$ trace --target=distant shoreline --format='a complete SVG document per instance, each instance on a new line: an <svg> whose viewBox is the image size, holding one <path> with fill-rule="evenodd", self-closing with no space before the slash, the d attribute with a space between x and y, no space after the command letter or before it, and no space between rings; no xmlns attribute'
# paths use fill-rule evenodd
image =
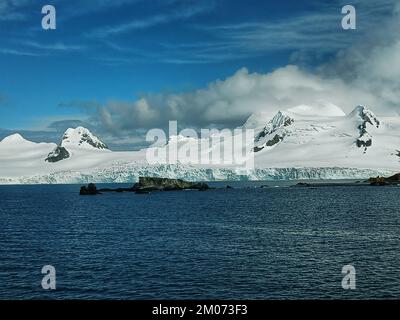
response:
<svg viewBox="0 0 400 320"><path fill-rule="evenodd" d="M231 182L235 181L242 182L259 182L263 181L267 182L314 181L330 181L335 182L357 180L367 180L371 177L387 177L396 173L396 169L392 168L371 169L367 168L323 167L308 167L262 168L251 170L247 172L239 172L233 168L200 168L195 166L181 165L140 166L126 163L128 164L115 164L86 171L57 171L49 173L43 173L39 172L34 175L27 175L4 177L0 177L0 185L20 185L43 184L83 184L94 183L98 184L121 183L137 183L140 176L169 178L174 179L180 179L193 182Z"/></svg>
<svg viewBox="0 0 400 320"><path fill-rule="evenodd" d="M356 179L325 179L317 180L313 179L307 180L303 179L301 180L247 180L239 181L237 180L201 181L209 184L212 186L224 187L237 185L238 190L240 188L239 185L243 185L242 189L248 187L261 188L291 187L302 188L342 187L374 187L371 184L364 180ZM41 186L45 187L56 186L54 187L62 186L81 187L85 183L81 183L45 183L13 184L0 184L0 188L5 187L30 187ZM101 182L95 184L104 188L113 186L117 187L130 187L136 182L107 182L103 183ZM386 187L396 187L398 184L390 184Z"/></svg>

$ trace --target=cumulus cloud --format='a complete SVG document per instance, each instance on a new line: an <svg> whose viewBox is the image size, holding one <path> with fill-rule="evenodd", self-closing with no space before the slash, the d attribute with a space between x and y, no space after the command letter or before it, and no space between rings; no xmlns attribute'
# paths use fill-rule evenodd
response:
<svg viewBox="0 0 400 320"><path fill-rule="evenodd" d="M398 33L400 26L400 3L392 4L391 14L384 19L381 19L381 23L374 28L360 41L346 50L339 51L335 62L321 67L321 72L327 76L339 78L351 87L368 93L374 98L371 104L382 113L399 113L400 109L400 36Z"/></svg>
<svg viewBox="0 0 400 320"><path fill-rule="evenodd" d="M399 110L400 92L400 37L397 32L400 26L400 6L389 0L382 0L380 8L390 12L362 40L352 44L347 50L339 50L335 59L313 70L303 69L294 65L289 65L266 74L251 73L245 68L238 71L232 76L224 80L217 80L211 83L205 88L191 92L179 94L156 94L146 95L136 101L111 101L97 109L96 120L110 132L118 132L166 126L169 120L177 120L182 126L201 127L234 127L242 124L250 114L261 111L273 114L279 110L291 108L302 104L317 105L324 101L332 103L349 112L359 104L369 105L378 114L397 114Z"/></svg>
<svg viewBox="0 0 400 320"><path fill-rule="evenodd" d="M400 97L399 93L394 89L382 90L380 94L376 91L370 91L370 87L366 87L367 83L357 78L350 83L338 77L326 77L321 74L315 74L305 71L294 65L290 65L267 74L250 73L246 68L239 70L232 76L224 80L218 80L209 84L207 88L183 94L162 94L145 96L134 102L111 101L98 109L98 121L104 125L110 132L127 131L142 128L165 127L169 120L176 120L183 126L202 127L233 127L241 125L250 114L262 111L272 115L278 111L294 107L301 104L314 105L324 102L329 102L341 107L345 112L349 112L359 104L365 104L376 108L377 113L391 111L392 102ZM377 86L375 82L371 82L371 86Z"/></svg>
<svg viewBox="0 0 400 320"><path fill-rule="evenodd" d="M220 127L234 127L242 124L250 114L261 111L274 113L281 109L287 109L302 104L311 104L325 100L338 105L349 112L357 103L373 101L373 96L348 87L346 83L338 79L326 79L322 81L320 76L314 75L304 71L295 66L290 65L268 74L251 73L245 68L241 69L232 76L224 80L218 80L209 84L207 88L183 94L167 94L149 95L133 102L112 101L99 108L99 121L111 131L122 131L142 128L163 127L167 125L169 120L176 120L183 126L205 127L213 126Z"/></svg>

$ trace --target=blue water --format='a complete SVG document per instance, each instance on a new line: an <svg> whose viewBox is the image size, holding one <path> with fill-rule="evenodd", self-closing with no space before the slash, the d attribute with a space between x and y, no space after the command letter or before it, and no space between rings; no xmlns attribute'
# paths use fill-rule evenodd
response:
<svg viewBox="0 0 400 320"><path fill-rule="evenodd" d="M255 188L257 184L247 183L241 189L153 193L149 195L121 194L107 194L91 197L78 196L79 186L0 186L0 299L233 299L317 299L400 298L400 187L323 187L314 189L281 187ZM57 270L57 290L49 292L41 289L41 267L52 264ZM346 291L341 287L343 265L352 264L356 269L356 290Z"/></svg>

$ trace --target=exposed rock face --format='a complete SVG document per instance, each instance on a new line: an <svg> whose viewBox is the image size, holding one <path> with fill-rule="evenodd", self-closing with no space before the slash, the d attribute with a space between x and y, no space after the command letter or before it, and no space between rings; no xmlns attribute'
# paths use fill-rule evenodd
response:
<svg viewBox="0 0 400 320"><path fill-rule="evenodd" d="M370 138L366 139L368 140L357 139L356 143L358 148L364 147L364 151L366 151L368 147L371 147L372 145L372 139Z"/></svg>
<svg viewBox="0 0 400 320"><path fill-rule="evenodd" d="M210 188L206 183L198 183L188 182L178 179L157 178L153 177L140 177L138 183L134 185L133 189L137 192L149 191L164 191L187 190L197 190L204 191Z"/></svg>
<svg viewBox="0 0 400 320"><path fill-rule="evenodd" d="M363 106L358 106L353 112L352 114L361 120L361 124L358 127L359 132L359 136L356 141L356 145L360 148L364 148L364 152L366 152L368 148L372 146L372 135L368 132L367 127L372 126L379 128L381 124L373 112Z"/></svg>
<svg viewBox="0 0 400 320"><path fill-rule="evenodd" d="M295 120L287 114L285 112L279 111L271 121L269 121L262 131L255 137L255 143L254 152L258 152L262 150L266 147L271 147L278 144L283 140L287 133L285 128L289 127L293 124Z"/></svg>
<svg viewBox="0 0 400 320"><path fill-rule="evenodd" d="M370 178L369 181L370 185L375 186L384 186L389 184L387 183L385 178L383 177L377 177L375 178Z"/></svg>
<svg viewBox="0 0 400 320"><path fill-rule="evenodd" d="M396 185L400 184L400 173L389 177L388 178L382 177L371 178L368 180L371 185L377 186L392 185Z"/></svg>
<svg viewBox="0 0 400 320"><path fill-rule="evenodd" d="M96 149L101 150L108 150L108 146L98 138L91 133L87 128L79 127L75 129L70 128L66 131L63 136L61 142L48 156L45 161L52 163L54 163L70 158L72 154L67 150L70 148Z"/></svg>
<svg viewBox="0 0 400 320"><path fill-rule="evenodd" d="M387 181L396 182L400 182L400 173L396 174L390 177L386 178Z"/></svg>
<svg viewBox="0 0 400 320"><path fill-rule="evenodd" d="M48 156L45 160L45 161L53 163L66 159L70 157L70 153L63 147L61 146L57 146Z"/></svg>
<svg viewBox="0 0 400 320"><path fill-rule="evenodd" d="M80 195L93 195L100 194L104 192L115 192L119 193L126 192L134 192L138 194L147 194L153 191L168 191L191 190L207 191L210 187L205 183L199 183L187 182L182 180L176 179L159 178L145 177L139 177L139 183L136 183L133 187L129 188L106 189L102 189L98 190L95 184L92 183L87 186L82 186L80 190Z"/></svg>
<svg viewBox="0 0 400 320"><path fill-rule="evenodd" d="M273 145L277 144L284 139L285 134L279 135L278 134L276 135L270 140L266 142L266 146L275 146Z"/></svg>
<svg viewBox="0 0 400 320"><path fill-rule="evenodd" d="M99 194L99 190L98 192L96 185L92 183L91 183L87 186L82 186L80 190L80 195L95 195Z"/></svg>

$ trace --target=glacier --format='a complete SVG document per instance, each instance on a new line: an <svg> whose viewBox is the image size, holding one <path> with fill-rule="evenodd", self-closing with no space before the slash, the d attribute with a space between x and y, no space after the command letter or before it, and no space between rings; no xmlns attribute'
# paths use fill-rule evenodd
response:
<svg viewBox="0 0 400 320"><path fill-rule="evenodd" d="M140 166L130 163L113 163L108 167L85 172L79 171L63 171L39 175L26 176L11 178L0 178L0 184L68 184L89 183L93 182L100 183L133 183L138 181L140 176L145 176L182 179L188 181L268 181L291 180L343 180L347 179L362 180L377 176L389 176L393 174L393 170L381 169L365 169L332 167L310 168L270 168L256 169L245 172L238 172L234 169L224 168L200 168L188 165L162 165Z"/></svg>
<svg viewBox="0 0 400 320"><path fill-rule="evenodd" d="M318 180L351 179L360 180L378 176L390 176L400 171L400 117L377 117L371 110L364 106L357 106L352 113L346 114L338 107L330 104L316 108L301 105L280 111L273 116L263 113L251 115L242 127L254 130L254 146L251 150L254 156L254 168L242 168L231 165L205 165L185 163L179 160L175 163L163 163L149 164L146 157L147 153L151 148L134 151L125 151L115 152L108 149L107 145L87 129L80 127L74 129L69 128L58 143L37 143L29 141L17 134L4 138L0 143L0 184L51 184L100 183L132 183L137 181L140 176L148 176L183 179L189 181L210 181L273 180ZM179 137L171 137L165 146L156 147L161 150L175 144L179 146L189 145L196 146L200 139ZM221 147L217 143L204 152Z"/></svg>

